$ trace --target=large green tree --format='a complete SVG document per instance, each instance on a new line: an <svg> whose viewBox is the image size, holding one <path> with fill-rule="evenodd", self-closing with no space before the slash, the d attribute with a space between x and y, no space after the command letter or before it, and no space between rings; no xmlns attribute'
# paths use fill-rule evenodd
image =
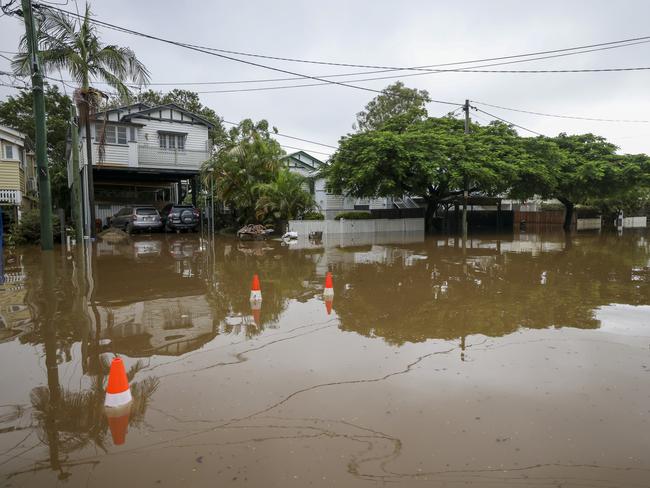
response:
<svg viewBox="0 0 650 488"><path fill-rule="evenodd" d="M487 126L471 125L471 135L464 134L464 122L451 117L433 118L412 122L409 113L389 120L379 129L352 134L342 138L329 166L323 172L332 191L359 197L396 196L408 195L422 197L427 203L426 218L429 224L440 204L462 193L467 182L470 193L495 194L508 190L517 176L519 167L524 163L526 156L517 133L508 125L498 122Z"/></svg>
<svg viewBox="0 0 650 488"><path fill-rule="evenodd" d="M62 208L66 208L69 204L69 194L67 186L67 178L65 152L67 132L70 115L71 99L62 93L57 87L45 84L45 102L47 121L47 144L53 203ZM33 96L31 91L24 90L15 95L10 95L4 101L0 102L0 124L13 128L27 135L32 145L35 140L35 124L33 110Z"/></svg>
<svg viewBox="0 0 650 488"><path fill-rule="evenodd" d="M415 122L423 119L427 116L426 105L431 100L427 91L409 88L399 81L384 89L382 93L369 102L363 110L357 113L355 126L360 132L379 129L388 121L398 116L406 117L409 122Z"/></svg>
<svg viewBox="0 0 650 488"><path fill-rule="evenodd" d="M646 155L617 155L617 147L602 137L592 134L569 135L562 133L556 137L550 138L541 137L524 143L529 160L534 163L534 176L543 175L543 178L532 178L527 175L522 175L526 168L522 167L519 178L513 188L513 193L523 197L536 195L558 199L565 208L564 230L570 231L576 205L596 205L607 214L613 214L621 210L635 210L642 206L648 194L648 179L650 175L650 166Z"/></svg>

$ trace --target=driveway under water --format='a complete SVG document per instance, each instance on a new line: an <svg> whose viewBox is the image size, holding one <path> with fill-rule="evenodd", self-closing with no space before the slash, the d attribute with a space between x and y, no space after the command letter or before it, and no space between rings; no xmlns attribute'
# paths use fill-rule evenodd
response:
<svg viewBox="0 0 650 488"><path fill-rule="evenodd" d="M323 243L240 242L223 236L211 240L192 235L140 235L123 244L96 243L67 254L62 248L43 256L37 248L5 250L4 283L0 285L0 474L3 486L249 486L253 487L358 486L435 486L650 487L650 234L580 235L518 233L474 236L464 244L456 237L401 235L332 237ZM125 361L134 400L124 418L107 418L103 405L108 368L115 354ZM259 274L263 299L260 308L249 302L252 275ZM334 279L334 301L323 300L323 283L328 270Z"/></svg>

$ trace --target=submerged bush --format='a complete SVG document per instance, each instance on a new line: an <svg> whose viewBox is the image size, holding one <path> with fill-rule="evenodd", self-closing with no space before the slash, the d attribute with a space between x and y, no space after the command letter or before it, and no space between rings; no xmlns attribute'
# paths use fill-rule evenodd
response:
<svg viewBox="0 0 650 488"><path fill-rule="evenodd" d="M339 220L343 219L348 220L357 220L372 219L371 213L366 211L349 211L340 213L335 216L335 220Z"/></svg>
<svg viewBox="0 0 650 488"><path fill-rule="evenodd" d="M21 221L15 223L11 226L8 238L9 243L12 245L40 244L40 214L39 210L31 210L22 214ZM57 214L53 214L53 235L56 241L60 234L60 222Z"/></svg>

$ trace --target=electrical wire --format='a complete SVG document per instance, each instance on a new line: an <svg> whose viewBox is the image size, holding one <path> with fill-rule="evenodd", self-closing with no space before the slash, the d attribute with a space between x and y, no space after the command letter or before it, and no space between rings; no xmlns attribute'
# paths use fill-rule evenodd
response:
<svg viewBox="0 0 650 488"><path fill-rule="evenodd" d="M240 63L304 78L331 84L379 94L385 94L384 91L372 89L370 88L321 78L296 72L241 59L216 52L212 52L208 50L183 43L144 33L136 31L95 19L91 19L93 23L100 25L126 33L162 42L168 44L175 45L187 49ZM441 100L430 100L431 102L436 103L456 106L460 105L459 103ZM77 14L61 9L55 7L47 6L45 7L63 12L76 17Z"/></svg>
<svg viewBox="0 0 650 488"><path fill-rule="evenodd" d="M331 153L319 152L321 151L308 150L298 147L287 145L280 143L280 146L286 148L298 150L303 151L309 153L313 153L327 156L331 156Z"/></svg>
<svg viewBox="0 0 650 488"><path fill-rule="evenodd" d="M409 71L414 70L426 70L430 68L491 61L511 59L548 54L552 54L564 52L599 47L610 46L637 41L650 41L650 35L625 39L558 49L519 54L446 63L409 67L386 66L354 63L346 63L327 61L311 60L295 58L275 56L239 51L222 49L195 44L185 43L177 43L190 47L226 54L289 62L345 67L368 68L386 70L405 70ZM131 30L129 29L94 19L90 20L94 22L115 29L126 32ZM49 7L71 15L80 15L65 10L54 7ZM147 35L142 33L137 32L140 35ZM131 31L134 33L138 31Z"/></svg>
<svg viewBox="0 0 650 488"><path fill-rule="evenodd" d="M590 49L563 54L525 59L516 61L488 64L448 70L432 69L426 69L425 72L419 73L391 76L377 77L355 80L347 80L348 82L391 79L397 78L439 73L475 72L469 70L477 68L497 66L542 60L606 50L631 46L641 44L650 43L650 39L637 42L630 42L630 43L595 49ZM157 86L200 85L212 85L245 84L292 81L305 79L302 77L280 77L276 78L271 78L240 80L228 80L197 82L149 82L148 85ZM407 70L409 68L401 68L399 69L388 69L334 74L318 75L319 78L330 78L354 76L358 76L370 74L384 73L403 70ZM470 63L467 61L452 63L445 63L437 65L427 65L430 67ZM556 70L536 70L539 72L559 72ZM514 71L500 71L491 71L498 73L502 72L511 73ZM420 70L424 67L415 67L414 70ZM475 71L478 72L490 72L486 70ZM314 85L303 85L306 86L316 86ZM497 58L487 58L490 59L499 59Z"/></svg>
<svg viewBox="0 0 650 488"><path fill-rule="evenodd" d="M471 107L478 111L483 113L495 119L496 119L513 126L529 132L539 136L544 136L544 134L538 132L530 129L502 118L487 112L483 110L476 107Z"/></svg>
<svg viewBox="0 0 650 488"><path fill-rule="evenodd" d="M513 108L472 100L472 103L484 106L505 110L516 112L547 117L566 119L581 120L601 122L630 123L650 123L650 120L636 119L614 119L580 116L553 114Z"/></svg>

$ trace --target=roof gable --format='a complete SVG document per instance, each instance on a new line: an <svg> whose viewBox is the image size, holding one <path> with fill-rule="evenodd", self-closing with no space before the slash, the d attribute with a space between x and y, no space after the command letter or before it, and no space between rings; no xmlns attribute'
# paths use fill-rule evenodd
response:
<svg viewBox="0 0 650 488"><path fill-rule="evenodd" d="M113 114L117 115L118 120L126 115L133 113L142 111L150 108L150 106L146 104L142 103L133 103L135 104L124 105L126 106L117 107L103 111L95 113L94 118L103 120L106 116L109 120Z"/></svg>
<svg viewBox="0 0 650 488"><path fill-rule="evenodd" d="M0 134L2 134L4 139L11 140L11 142L22 146L26 138L26 135L16 130L6 126L0 124Z"/></svg>
<svg viewBox="0 0 650 488"><path fill-rule="evenodd" d="M287 155L283 159L288 161L290 161L296 165L304 168L310 170L319 170L324 164L323 162L307 153L307 152L301 150Z"/></svg>
<svg viewBox="0 0 650 488"><path fill-rule="evenodd" d="M151 107L122 116L121 120L128 121L134 118L138 118L164 120L174 122L198 124L205 125L210 129L214 127L214 125L206 119L200 116L186 110L174 103ZM162 118L162 112L170 112L170 118ZM177 119L173 116L174 112L175 112L181 115Z"/></svg>

